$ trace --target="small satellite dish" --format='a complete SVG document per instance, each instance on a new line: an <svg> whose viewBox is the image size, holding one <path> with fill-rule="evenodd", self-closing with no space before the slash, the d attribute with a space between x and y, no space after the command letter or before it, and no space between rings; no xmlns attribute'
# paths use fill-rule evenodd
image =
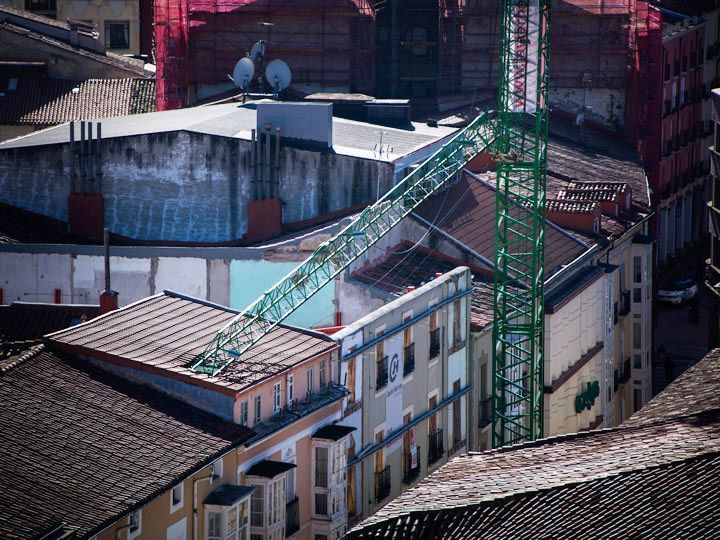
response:
<svg viewBox="0 0 720 540"><path fill-rule="evenodd" d="M283 60L276 59L269 62L265 70L265 76L267 81L271 86L276 94L288 87L291 81L291 72L289 67Z"/></svg>
<svg viewBox="0 0 720 540"><path fill-rule="evenodd" d="M239 60L236 64L233 70L232 79L236 87L245 90L254 76L255 68L253 61L249 58L246 57Z"/></svg>
<svg viewBox="0 0 720 540"><path fill-rule="evenodd" d="M260 61L264 57L266 50L266 46L265 41L262 40L255 43L252 47L249 55L252 61L256 63Z"/></svg>

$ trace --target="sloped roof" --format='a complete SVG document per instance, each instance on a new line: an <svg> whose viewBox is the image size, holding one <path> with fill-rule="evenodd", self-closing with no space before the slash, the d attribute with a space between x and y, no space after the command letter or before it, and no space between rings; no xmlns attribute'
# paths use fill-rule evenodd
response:
<svg viewBox="0 0 720 540"><path fill-rule="evenodd" d="M192 371L189 366L222 327L239 313L235 310L168 291L164 291L86 323L48 336L49 342L65 350L158 373L183 380L191 384L210 386L233 393L279 373L305 360L331 351L337 347L331 338L320 333L279 324L241 357L215 377Z"/></svg>
<svg viewBox="0 0 720 540"><path fill-rule="evenodd" d="M455 459L393 501L348 534L350 538L506 538L715 537L720 533L720 523L714 517L720 509L720 498L715 496L720 486L720 411L718 398L705 399L717 385L717 374L720 370L720 350L715 350L657 397L646 414L617 428L561 436L481 453L471 453Z"/></svg>
<svg viewBox="0 0 720 540"><path fill-rule="evenodd" d="M433 224L452 237L492 263L494 256L495 188L487 182L466 172L449 190L432 197L419 206L415 213L427 222ZM586 251L589 246L569 233L551 224L546 228L545 243L545 273L548 278ZM511 215L517 218L521 213L530 211L516 205L511 211Z"/></svg>
<svg viewBox="0 0 720 540"><path fill-rule="evenodd" d="M412 249L413 245L405 241L378 261L360 268L352 273L352 278L395 295L403 294L408 286L418 287L433 279L436 273L445 273L461 265L459 262L454 262L442 259L441 254L436 251L419 248ZM493 288L492 279L479 272L475 272L472 277L473 285L473 292L471 300L471 326L475 331L483 328L492 322L493 314Z"/></svg>
<svg viewBox="0 0 720 540"><path fill-rule="evenodd" d="M155 81L151 79L136 78L116 79L90 79L82 82L66 80L58 80L37 76L19 77L16 90L7 91L0 99L0 123L7 124L34 125L53 125L75 120L81 120L151 112L155 111Z"/></svg>
<svg viewBox="0 0 720 540"><path fill-rule="evenodd" d="M226 422L146 387L134 384L71 357L40 349L0 377L0 495L0 538L21 539L36 537L61 522L78 528L81 536L93 534L160 494L176 483L251 437L253 433L250 429Z"/></svg>

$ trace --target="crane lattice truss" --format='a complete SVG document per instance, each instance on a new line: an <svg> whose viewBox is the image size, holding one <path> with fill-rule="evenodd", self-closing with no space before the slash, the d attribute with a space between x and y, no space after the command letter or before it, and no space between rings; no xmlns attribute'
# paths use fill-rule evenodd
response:
<svg viewBox="0 0 720 540"><path fill-rule="evenodd" d="M548 23L550 0L505 0L502 7L498 115L498 161L496 200L493 354L493 445L497 446L535 439L542 435L544 234L546 187L546 153L548 120L547 97Z"/></svg>
<svg viewBox="0 0 720 540"><path fill-rule="evenodd" d="M367 208L349 225L336 236L319 246L312 255L221 329L191 366L195 371L215 375L247 350L366 251L422 202L442 188L474 157L481 152L489 150L496 137L494 120L490 113L483 113L375 203Z"/></svg>

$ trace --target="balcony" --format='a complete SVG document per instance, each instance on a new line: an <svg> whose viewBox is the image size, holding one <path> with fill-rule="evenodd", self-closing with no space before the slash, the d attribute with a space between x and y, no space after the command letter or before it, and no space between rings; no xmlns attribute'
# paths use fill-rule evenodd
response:
<svg viewBox="0 0 720 540"><path fill-rule="evenodd" d="M433 464L437 462L444 455L443 434L443 430L439 428L436 432L429 435L428 465Z"/></svg>
<svg viewBox="0 0 720 540"><path fill-rule="evenodd" d="M375 502L378 503L385 499L390 494L391 488L391 470L389 465L380 471L375 473Z"/></svg>
<svg viewBox="0 0 720 540"><path fill-rule="evenodd" d="M626 315L630 312L631 306L631 290L623 291L621 293L619 310L619 314L621 317Z"/></svg>
<svg viewBox="0 0 720 540"><path fill-rule="evenodd" d="M289 537L299 530L299 500L296 496L294 499L286 504L286 514L285 537Z"/></svg>
<svg viewBox="0 0 720 540"><path fill-rule="evenodd" d="M437 357L440 353L440 327L430 331L430 339L429 358L433 358Z"/></svg>
<svg viewBox="0 0 720 540"><path fill-rule="evenodd" d="M404 348L404 359L403 376L407 376L413 372L415 368L415 364L414 343L412 343Z"/></svg>
<svg viewBox="0 0 720 540"><path fill-rule="evenodd" d="M415 467L412 466L412 453L403 453L403 484L411 484L419 476L420 470L420 461L421 449L418 445L416 449L416 460Z"/></svg>
<svg viewBox="0 0 720 540"><path fill-rule="evenodd" d="M490 397L479 402L479 412L478 427L483 428L487 426L491 423L492 415L492 398Z"/></svg>
<svg viewBox="0 0 720 540"><path fill-rule="evenodd" d="M381 361L376 363L377 372L376 375L376 390L379 390L387 386L388 380L388 357L384 356Z"/></svg>

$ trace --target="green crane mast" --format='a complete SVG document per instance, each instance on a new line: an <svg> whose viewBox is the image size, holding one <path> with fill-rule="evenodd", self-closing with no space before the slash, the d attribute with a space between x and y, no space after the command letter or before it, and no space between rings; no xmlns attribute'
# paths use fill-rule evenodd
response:
<svg viewBox="0 0 720 540"><path fill-rule="evenodd" d="M547 33L548 0L503 0L501 25L499 106L497 117L484 112L375 203L367 208L349 225L333 238L322 244L303 262L222 328L191 365L192 370L211 375L217 375L365 252L422 202L448 185L451 179L474 157L482 152L492 152L498 156L498 186L496 198L494 315L493 350L494 388L493 443L498 445L533 439L541 435L543 305L542 300L547 121L546 95Z"/></svg>
<svg viewBox="0 0 720 540"><path fill-rule="evenodd" d="M548 126L547 87L549 0L504 0L501 7L497 145L498 157L496 198L493 347L493 446L535 439L542 435L543 344L544 235L547 167L546 154Z"/></svg>

